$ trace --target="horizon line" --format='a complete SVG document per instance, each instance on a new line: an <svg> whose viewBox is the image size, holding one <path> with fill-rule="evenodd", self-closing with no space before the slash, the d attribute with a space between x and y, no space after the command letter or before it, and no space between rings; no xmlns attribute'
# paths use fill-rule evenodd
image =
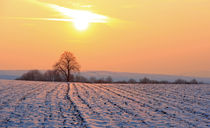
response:
<svg viewBox="0 0 210 128"><path fill-rule="evenodd" d="M155 75L170 76L185 77L190 77L194 78L192 77L201 78L210 78L210 75L209 77L207 76L194 76L179 74L181 75L177 74L167 74L153 73L149 73L137 72L133 72L119 71L104 70L82 70L79 72L104 72L119 73L126 73L135 74L150 75ZM51 70L53 69L0 69L0 71L24 71L37 70L44 71Z"/></svg>

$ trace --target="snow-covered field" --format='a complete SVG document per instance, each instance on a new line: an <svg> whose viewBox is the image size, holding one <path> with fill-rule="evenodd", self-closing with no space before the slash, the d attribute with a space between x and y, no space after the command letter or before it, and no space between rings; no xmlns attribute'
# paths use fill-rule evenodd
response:
<svg viewBox="0 0 210 128"><path fill-rule="evenodd" d="M129 84L125 85L121 84L97 84L75 83L68 85L64 83L36 82L32 82L0 80L0 127L70 127L74 128L77 127L81 128L86 127L126 127L124 128L132 127L176 127L180 128L197 127L203 128L210 127L210 85L145 85Z"/></svg>

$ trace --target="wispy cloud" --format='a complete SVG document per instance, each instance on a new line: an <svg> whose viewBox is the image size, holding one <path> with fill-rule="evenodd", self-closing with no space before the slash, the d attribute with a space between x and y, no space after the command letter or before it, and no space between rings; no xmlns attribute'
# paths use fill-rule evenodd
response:
<svg viewBox="0 0 210 128"><path fill-rule="evenodd" d="M80 9L76 9L67 7L64 7L60 5L53 3L44 2L39 0L24 0L22 1L27 2L36 5L35 7L41 6L39 7L44 8L48 11L46 12L44 16L37 17L37 14L34 18L31 14L31 18L30 16L24 16L18 17L17 15L14 17L0 17L0 19L20 20L42 21L47 21L66 22L71 22L76 26L86 25L86 26L91 23L96 23L105 24L108 26L116 26L123 22L123 21L118 19L101 14L90 11L92 6L87 4L83 6L81 5ZM83 9L86 8L88 9Z"/></svg>
<svg viewBox="0 0 210 128"><path fill-rule="evenodd" d="M64 17L62 18L33 18L15 17L15 19L32 20L39 20L56 21L65 21L72 22L80 20L84 20L89 23L107 23L109 19L109 17L104 15L99 14L86 10L73 9L60 6L55 4L43 2L36 0L30 0L28 1L35 4L39 4L41 6L46 7L55 11L59 13L60 13L60 17ZM89 5L81 5L81 7L84 7L89 8L93 6Z"/></svg>
<svg viewBox="0 0 210 128"><path fill-rule="evenodd" d="M70 18L74 20L84 20L90 23L104 23L108 22L108 17L103 15L97 14L89 11L83 10L79 10L71 9L67 8L52 4L50 4L49 7L50 7L61 13L61 14Z"/></svg>
<svg viewBox="0 0 210 128"><path fill-rule="evenodd" d="M40 21L58 21L71 22L73 21L73 19L69 19L55 18L39 18L25 17L8 17L5 19L10 19L23 20L27 20Z"/></svg>

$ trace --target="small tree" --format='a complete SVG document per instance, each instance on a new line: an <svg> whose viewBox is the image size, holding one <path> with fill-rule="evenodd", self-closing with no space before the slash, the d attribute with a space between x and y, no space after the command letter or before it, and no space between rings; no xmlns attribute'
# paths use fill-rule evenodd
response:
<svg viewBox="0 0 210 128"><path fill-rule="evenodd" d="M145 77L142 79L141 78L139 82L144 84L151 83L151 80L149 78Z"/></svg>
<svg viewBox="0 0 210 128"><path fill-rule="evenodd" d="M113 81L112 77L110 76L108 76L105 80L106 83L112 83Z"/></svg>
<svg viewBox="0 0 210 128"><path fill-rule="evenodd" d="M198 84L199 82L195 79L193 79L188 83L193 84Z"/></svg>
<svg viewBox="0 0 210 128"><path fill-rule="evenodd" d="M47 81L62 81L62 79L60 73L54 70L49 70L45 72L44 75L44 79Z"/></svg>
<svg viewBox="0 0 210 128"><path fill-rule="evenodd" d="M43 74L38 70L32 70L28 71L28 72L23 74L20 78L17 78L17 80L23 80L36 81L40 81L45 80L43 78Z"/></svg>
<svg viewBox="0 0 210 128"><path fill-rule="evenodd" d="M174 84L187 84L187 81L183 79L178 79L174 81Z"/></svg>
<svg viewBox="0 0 210 128"><path fill-rule="evenodd" d="M136 80L131 78L131 79L128 80L128 83L136 83Z"/></svg>
<svg viewBox="0 0 210 128"><path fill-rule="evenodd" d="M96 81L98 83L105 83L105 82L104 78L101 78Z"/></svg>
<svg viewBox="0 0 210 128"><path fill-rule="evenodd" d="M66 81L69 82L71 79L72 74L70 73L75 72L79 72L80 70L80 66L76 59L76 58L71 52L65 51L60 57L59 61L54 65L54 69L63 75Z"/></svg>

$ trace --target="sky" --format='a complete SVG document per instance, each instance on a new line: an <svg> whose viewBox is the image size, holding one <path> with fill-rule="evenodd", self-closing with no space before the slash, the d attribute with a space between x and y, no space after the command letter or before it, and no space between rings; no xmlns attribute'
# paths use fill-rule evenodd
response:
<svg viewBox="0 0 210 128"><path fill-rule="evenodd" d="M195 76L210 77L210 0L113 0L111 1L105 0L21 0L0 0L0 70L7 70L38 69L50 69L64 51L71 51L76 57L81 66L81 71L94 70L100 70L123 72L166 74Z"/></svg>

